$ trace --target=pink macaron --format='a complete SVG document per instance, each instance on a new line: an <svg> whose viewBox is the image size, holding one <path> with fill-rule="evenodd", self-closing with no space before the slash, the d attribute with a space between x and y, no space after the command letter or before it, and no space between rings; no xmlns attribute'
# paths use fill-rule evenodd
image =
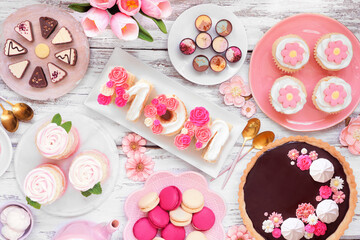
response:
<svg viewBox="0 0 360 240"><path fill-rule="evenodd" d="M182 200L182 194L180 190L175 186L171 186L164 188L160 193L159 198L160 196L160 206L163 210L170 211L177 209L180 205Z"/></svg>
<svg viewBox="0 0 360 240"><path fill-rule="evenodd" d="M148 218L153 226L158 229L162 229L166 227L168 224L170 220L169 213L161 208L162 207L158 206L156 207L148 213Z"/></svg>
<svg viewBox="0 0 360 240"><path fill-rule="evenodd" d="M214 226L215 220L215 215L212 210L206 207L204 207L200 212L193 214L192 223L193 227L197 230L201 231L205 231L209 230Z"/></svg>
<svg viewBox="0 0 360 240"><path fill-rule="evenodd" d="M136 239L139 240L151 240L155 238L157 234L157 229L154 227L153 227L148 218L145 217L140 219L134 224L133 231L133 233Z"/></svg>
<svg viewBox="0 0 360 240"><path fill-rule="evenodd" d="M183 227L179 227L175 226L171 223L169 223L161 232L161 237L165 239L166 240L184 240L186 236L186 232L184 228Z"/></svg>

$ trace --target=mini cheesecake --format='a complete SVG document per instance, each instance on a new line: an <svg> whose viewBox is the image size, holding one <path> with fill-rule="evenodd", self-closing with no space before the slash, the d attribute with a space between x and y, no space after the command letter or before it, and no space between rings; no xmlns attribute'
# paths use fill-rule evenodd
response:
<svg viewBox="0 0 360 240"><path fill-rule="evenodd" d="M202 55L200 55L196 56L193 60L193 67L196 71L201 72L202 72L206 71L209 67L209 60L206 56Z"/></svg>
<svg viewBox="0 0 360 240"><path fill-rule="evenodd" d="M221 36L216 37L213 41L212 44L212 46L213 50L217 53L222 53L226 51L228 47L228 42L226 38Z"/></svg>
<svg viewBox="0 0 360 240"><path fill-rule="evenodd" d="M212 57L210 61L210 68L215 72L220 72L224 70L226 68L227 64L226 60L223 56L219 55L215 55L217 56Z"/></svg>
<svg viewBox="0 0 360 240"><path fill-rule="evenodd" d="M211 35L205 32L202 32L198 34L195 41L196 41L196 45L201 49L206 49L210 47L212 43L212 39Z"/></svg>
<svg viewBox="0 0 360 240"><path fill-rule="evenodd" d="M182 53L186 55L190 55L195 52L196 48L196 45L193 39L187 38L186 38L182 40L179 45L179 48Z"/></svg>
<svg viewBox="0 0 360 240"><path fill-rule="evenodd" d="M218 21L216 25L215 29L218 34L219 35L224 37L229 35L232 31L232 26L231 22L225 19L221 19L223 20Z"/></svg>
<svg viewBox="0 0 360 240"><path fill-rule="evenodd" d="M204 32L209 31L212 25L212 21L210 17L206 15L200 15L200 16L196 18L195 22L195 26L200 32Z"/></svg>

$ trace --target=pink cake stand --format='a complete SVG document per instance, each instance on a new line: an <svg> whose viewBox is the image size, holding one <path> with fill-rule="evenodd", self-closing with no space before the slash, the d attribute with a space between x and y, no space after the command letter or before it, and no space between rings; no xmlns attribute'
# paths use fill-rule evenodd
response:
<svg viewBox="0 0 360 240"><path fill-rule="evenodd" d="M176 186L183 192L188 189L193 188L197 189L204 195L205 205L213 211L216 217L216 221L213 228L203 233L207 236L207 239L225 239L225 234L222 225L222 221L226 213L226 208L224 200L218 195L210 190L209 190L207 181L202 175L195 172L187 172L177 175L167 172L157 172L150 176L146 182L144 188L134 193L127 198L124 208L126 216L129 218L123 234L125 240L137 240L133 234L133 227L136 221L141 218L146 216L138 207L139 200L145 195L150 192L155 192L160 193L163 188L170 186ZM190 225L185 228L187 234L195 230Z"/></svg>
<svg viewBox="0 0 360 240"><path fill-rule="evenodd" d="M314 14L300 14L285 19L277 24L268 31L258 43L253 52L250 64L249 75L249 80L254 98L261 109L269 118L281 125L291 130L298 131L316 131L328 128L341 122L355 110L360 101L360 53L360 43L351 31L339 22L331 18L322 15ZM303 81L307 91L307 102L302 110L295 114L291 115L282 114L276 111L269 102L269 93L274 81L278 78L286 74L282 73L276 66L272 57L272 44L278 38L288 34L294 34L298 35L304 39L310 48L310 59L303 69L291 75ZM318 39L324 34L334 32L341 33L348 37L352 43L354 55L350 64L348 67L337 72L327 71L321 68L314 59L313 52L314 47ZM328 114L316 109L312 102L312 94L315 86L320 79L329 75L337 76L348 82L352 87L352 102L348 107L337 114Z"/></svg>

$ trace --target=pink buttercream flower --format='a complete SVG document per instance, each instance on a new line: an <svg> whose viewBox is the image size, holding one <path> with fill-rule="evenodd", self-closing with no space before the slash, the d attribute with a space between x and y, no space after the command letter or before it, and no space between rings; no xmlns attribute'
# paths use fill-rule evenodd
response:
<svg viewBox="0 0 360 240"><path fill-rule="evenodd" d="M313 161L317 159L318 159L318 153L315 151L311 151L309 154L310 159Z"/></svg>
<svg viewBox="0 0 360 240"><path fill-rule="evenodd" d="M195 145L196 148L198 149L202 148L203 144L202 142L198 141L197 141Z"/></svg>
<svg viewBox="0 0 360 240"><path fill-rule="evenodd" d="M128 156L126 157L134 157L135 154L141 154L145 153L146 149L144 146L146 145L146 140L140 136L136 134L129 134L122 139L122 148L123 152Z"/></svg>
<svg viewBox="0 0 360 240"><path fill-rule="evenodd" d="M161 116L165 114L167 110L167 109L165 104L158 104L157 106L156 104L157 114L157 115Z"/></svg>
<svg viewBox="0 0 360 240"><path fill-rule="evenodd" d="M163 130L163 126L161 124L155 125L155 120L154 123L152 127L152 132L155 134L161 134L161 133Z"/></svg>
<svg viewBox="0 0 360 240"><path fill-rule="evenodd" d="M171 111L175 111L177 108L179 104L178 100L174 98L167 98L165 102L165 104L168 110L169 109Z"/></svg>
<svg viewBox="0 0 360 240"><path fill-rule="evenodd" d="M192 110L191 109L189 120L195 125L199 127L200 127L208 123L210 119L209 112L203 107L197 107Z"/></svg>
<svg viewBox="0 0 360 240"><path fill-rule="evenodd" d="M287 156L292 160L296 160L299 156L299 151L295 149L293 149L289 151Z"/></svg>
<svg viewBox="0 0 360 240"><path fill-rule="evenodd" d="M134 181L139 181L143 182L153 173L153 169L155 165L155 164L152 159L148 156L144 154L138 155L140 154L136 154L132 157L128 158L128 159L125 165L126 170L126 174L128 178Z"/></svg>
<svg viewBox="0 0 360 240"><path fill-rule="evenodd" d="M155 106L153 105L147 105L144 109L144 113L145 117L150 118L154 118L157 114L157 110Z"/></svg>
<svg viewBox="0 0 360 240"><path fill-rule="evenodd" d="M301 99L299 95L300 92L299 89L295 88L290 85L289 85L284 88L281 88L279 92L279 95L278 100L282 105L285 108L292 107L290 108L295 108L298 102L300 102Z"/></svg>
<svg viewBox="0 0 360 240"><path fill-rule="evenodd" d="M129 100L130 96L128 93L124 93L123 95L123 99L127 101Z"/></svg>
<svg viewBox="0 0 360 240"><path fill-rule="evenodd" d="M109 23L110 19L110 18L107 11L96 8L91 8L86 14L82 20L81 21L82 26L87 37L94 37L98 35L100 33L105 30Z"/></svg>
<svg viewBox="0 0 360 240"><path fill-rule="evenodd" d="M360 115L359 117L351 119L351 120L348 126L343 129L340 136L340 142L343 146L347 146L350 152L355 155L360 155Z"/></svg>
<svg viewBox="0 0 360 240"><path fill-rule="evenodd" d="M141 4L141 0L118 0L117 3L118 6L121 12L129 16L133 16L140 11Z"/></svg>
<svg viewBox="0 0 360 240"><path fill-rule="evenodd" d="M127 104L127 100L122 97L124 96L117 96L115 99L115 104L119 107L123 107Z"/></svg>
<svg viewBox="0 0 360 240"><path fill-rule="evenodd" d="M315 210L314 206L312 204L308 203L301 203L303 204L299 204L297 209L296 210L296 214L297 218L303 220L301 221L306 222L309 215L314 214Z"/></svg>
<svg viewBox="0 0 360 240"><path fill-rule="evenodd" d="M326 224L320 221L319 220L315 226L315 230L314 233L316 236L320 236L325 234L327 229L327 228Z"/></svg>
<svg viewBox="0 0 360 240"><path fill-rule="evenodd" d="M155 127L156 126L160 125L160 121L159 120L155 120L154 123Z"/></svg>
<svg viewBox="0 0 360 240"><path fill-rule="evenodd" d="M339 204L343 203L346 196L345 195L343 191L338 191L334 192L334 193L332 197L334 201L338 204Z"/></svg>
<svg viewBox="0 0 360 240"><path fill-rule="evenodd" d="M273 212L269 217L268 219L272 221L275 227L280 227L280 226L283 222L282 214L276 213L278 212Z"/></svg>
<svg viewBox="0 0 360 240"><path fill-rule="evenodd" d="M245 102L245 103L241 109L241 113L242 115L248 117L246 118L251 118L256 112L256 107L255 103L251 101L249 101Z"/></svg>
<svg viewBox="0 0 360 240"><path fill-rule="evenodd" d="M225 240L255 240L255 238L253 238L244 225L239 225L241 226L234 226L229 229L226 236Z"/></svg>
<svg viewBox="0 0 360 240"><path fill-rule="evenodd" d="M123 96L125 93L125 89L122 87L116 87L115 90L116 95L119 96Z"/></svg>
<svg viewBox="0 0 360 240"><path fill-rule="evenodd" d="M325 96L324 100L332 106L335 106L339 104L343 104L345 99L347 95L347 93L342 85L337 85L333 83L331 83L328 88L327 87L324 91Z"/></svg>
<svg viewBox="0 0 360 240"><path fill-rule="evenodd" d="M167 98L165 94L162 94L157 97L157 98L161 104L162 103L165 104L166 102L166 101Z"/></svg>
<svg viewBox="0 0 360 240"><path fill-rule="evenodd" d="M319 192L320 196L324 199L328 199L331 195L332 194L332 190L331 187L327 186L321 186L319 190Z"/></svg>
<svg viewBox="0 0 360 240"><path fill-rule="evenodd" d="M327 56L327 60L331 62L336 62L334 63L339 64L343 61L342 60L346 58L347 56L348 47L342 43L343 42L339 40L337 41L333 41L329 42L328 47L325 51L325 53Z"/></svg>
<svg viewBox="0 0 360 240"><path fill-rule="evenodd" d="M197 140L203 143L204 143L208 142L211 137L211 132L210 128L206 127L208 126L202 126L204 127L200 127L195 130L195 136Z"/></svg>
<svg viewBox="0 0 360 240"><path fill-rule="evenodd" d="M157 98L153 98L155 99L152 99L151 103L156 106L157 105L159 104L159 100Z"/></svg>
<svg viewBox="0 0 360 240"><path fill-rule="evenodd" d="M307 170L309 170L312 162L311 157L310 159L309 155L300 155L297 159L297 165L302 171Z"/></svg>
<svg viewBox="0 0 360 240"><path fill-rule="evenodd" d="M99 93L98 98L97 100L99 104L104 105L109 105L111 102L112 97L110 96L106 96L102 94L100 94Z"/></svg>
<svg viewBox="0 0 360 240"><path fill-rule="evenodd" d="M186 123L185 121L184 127L188 130L192 130L196 127L195 126L191 121L187 121Z"/></svg>
<svg viewBox="0 0 360 240"><path fill-rule="evenodd" d="M111 70L112 71L108 74L108 78L115 83L116 86L120 86L126 82L128 78L128 74L126 70L124 68L120 67L116 67Z"/></svg>
<svg viewBox="0 0 360 240"><path fill-rule="evenodd" d="M318 202L322 201L323 198L319 195L317 196L316 196L315 200Z"/></svg>
<svg viewBox="0 0 360 240"><path fill-rule="evenodd" d="M153 17L157 19L162 19L166 18L171 15L172 11L172 8L169 1L167 0L142 0L141 6L141 10L147 15Z"/></svg>
<svg viewBox="0 0 360 240"><path fill-rule="evenodd" d="M116 2L116 0L89 0L91 6L104 10L105 10L114 6Z"/></svg>
<svg viewBox="0 0 360 240"><path fill-rule="evenodd" d="M243 97L249 96L251 93L250 88L244 83L243 79L239 76L235 76L229 81L227 81L221 84L219 88L220 93L224 95L224 101L226 105L233 105L237 107L243 107L245 103L245 98Z"/></svg>
<svg viewBox="0 0 360 240"><path fill-rule="evenodd" d="M281 51L281 55L283 56L283 60L286 64L290 64L294 67L297 63L302 61L303 60L303 56L304 50L298 43L288 43L284 46L286 47Z"/></svg>
<svg viewBox="0 0 360 240"><path fill-rule="evenodd" d="M116 13L116 14L112 16L110 23L111 28L113 32L119 39L127 41L134 40L138 38L139 31L139 27L134 19L123 13Z"/></svg>
<svg viewBox="0 0 360 240"><path fill-rule="evenodd" d="M274 228L273 233L272 231L272 236L275 238L280 238L281 236L281 229L279 228Z"/></svg>
<svg viewBox="0 0 360 240"><path fill-rule="evenodd" d="M175 145L178 149L183 150L185 149L190 145L191 141L191 137L186 134L180 134L175 137L174 142Z"/></svg>
<svg viewBox="0 0 360 240"><path fill-rule="evenodd" d="M307 224L305 227L305 231L309 233L314 233L314 232L316 228L314 225Z"/></svg>
<svg viewBox="0 0 360 240"><path fill-rule="evenodd" d="M107 87L112 88L114 87L114 82L112 81L108 81L106 84Z"/></svg>

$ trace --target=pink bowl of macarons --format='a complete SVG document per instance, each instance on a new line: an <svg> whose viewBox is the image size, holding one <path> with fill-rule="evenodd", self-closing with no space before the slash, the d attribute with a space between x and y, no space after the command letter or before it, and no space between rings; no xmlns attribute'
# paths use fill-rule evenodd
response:
<svg viewBox="0 0 360 240"><path fill-rule="evenodd" d="M150 176L146 182L144 188L134 193L127 198L124 208L128 220L123 233L124 239L131 240L201 240L224 239L225 233L222 225L222 221L226 213L226 208L224 200L214 192L209 189L207 181L201 174L194 172L187 172L177 175L167 172L157 172Z"/></svg>

